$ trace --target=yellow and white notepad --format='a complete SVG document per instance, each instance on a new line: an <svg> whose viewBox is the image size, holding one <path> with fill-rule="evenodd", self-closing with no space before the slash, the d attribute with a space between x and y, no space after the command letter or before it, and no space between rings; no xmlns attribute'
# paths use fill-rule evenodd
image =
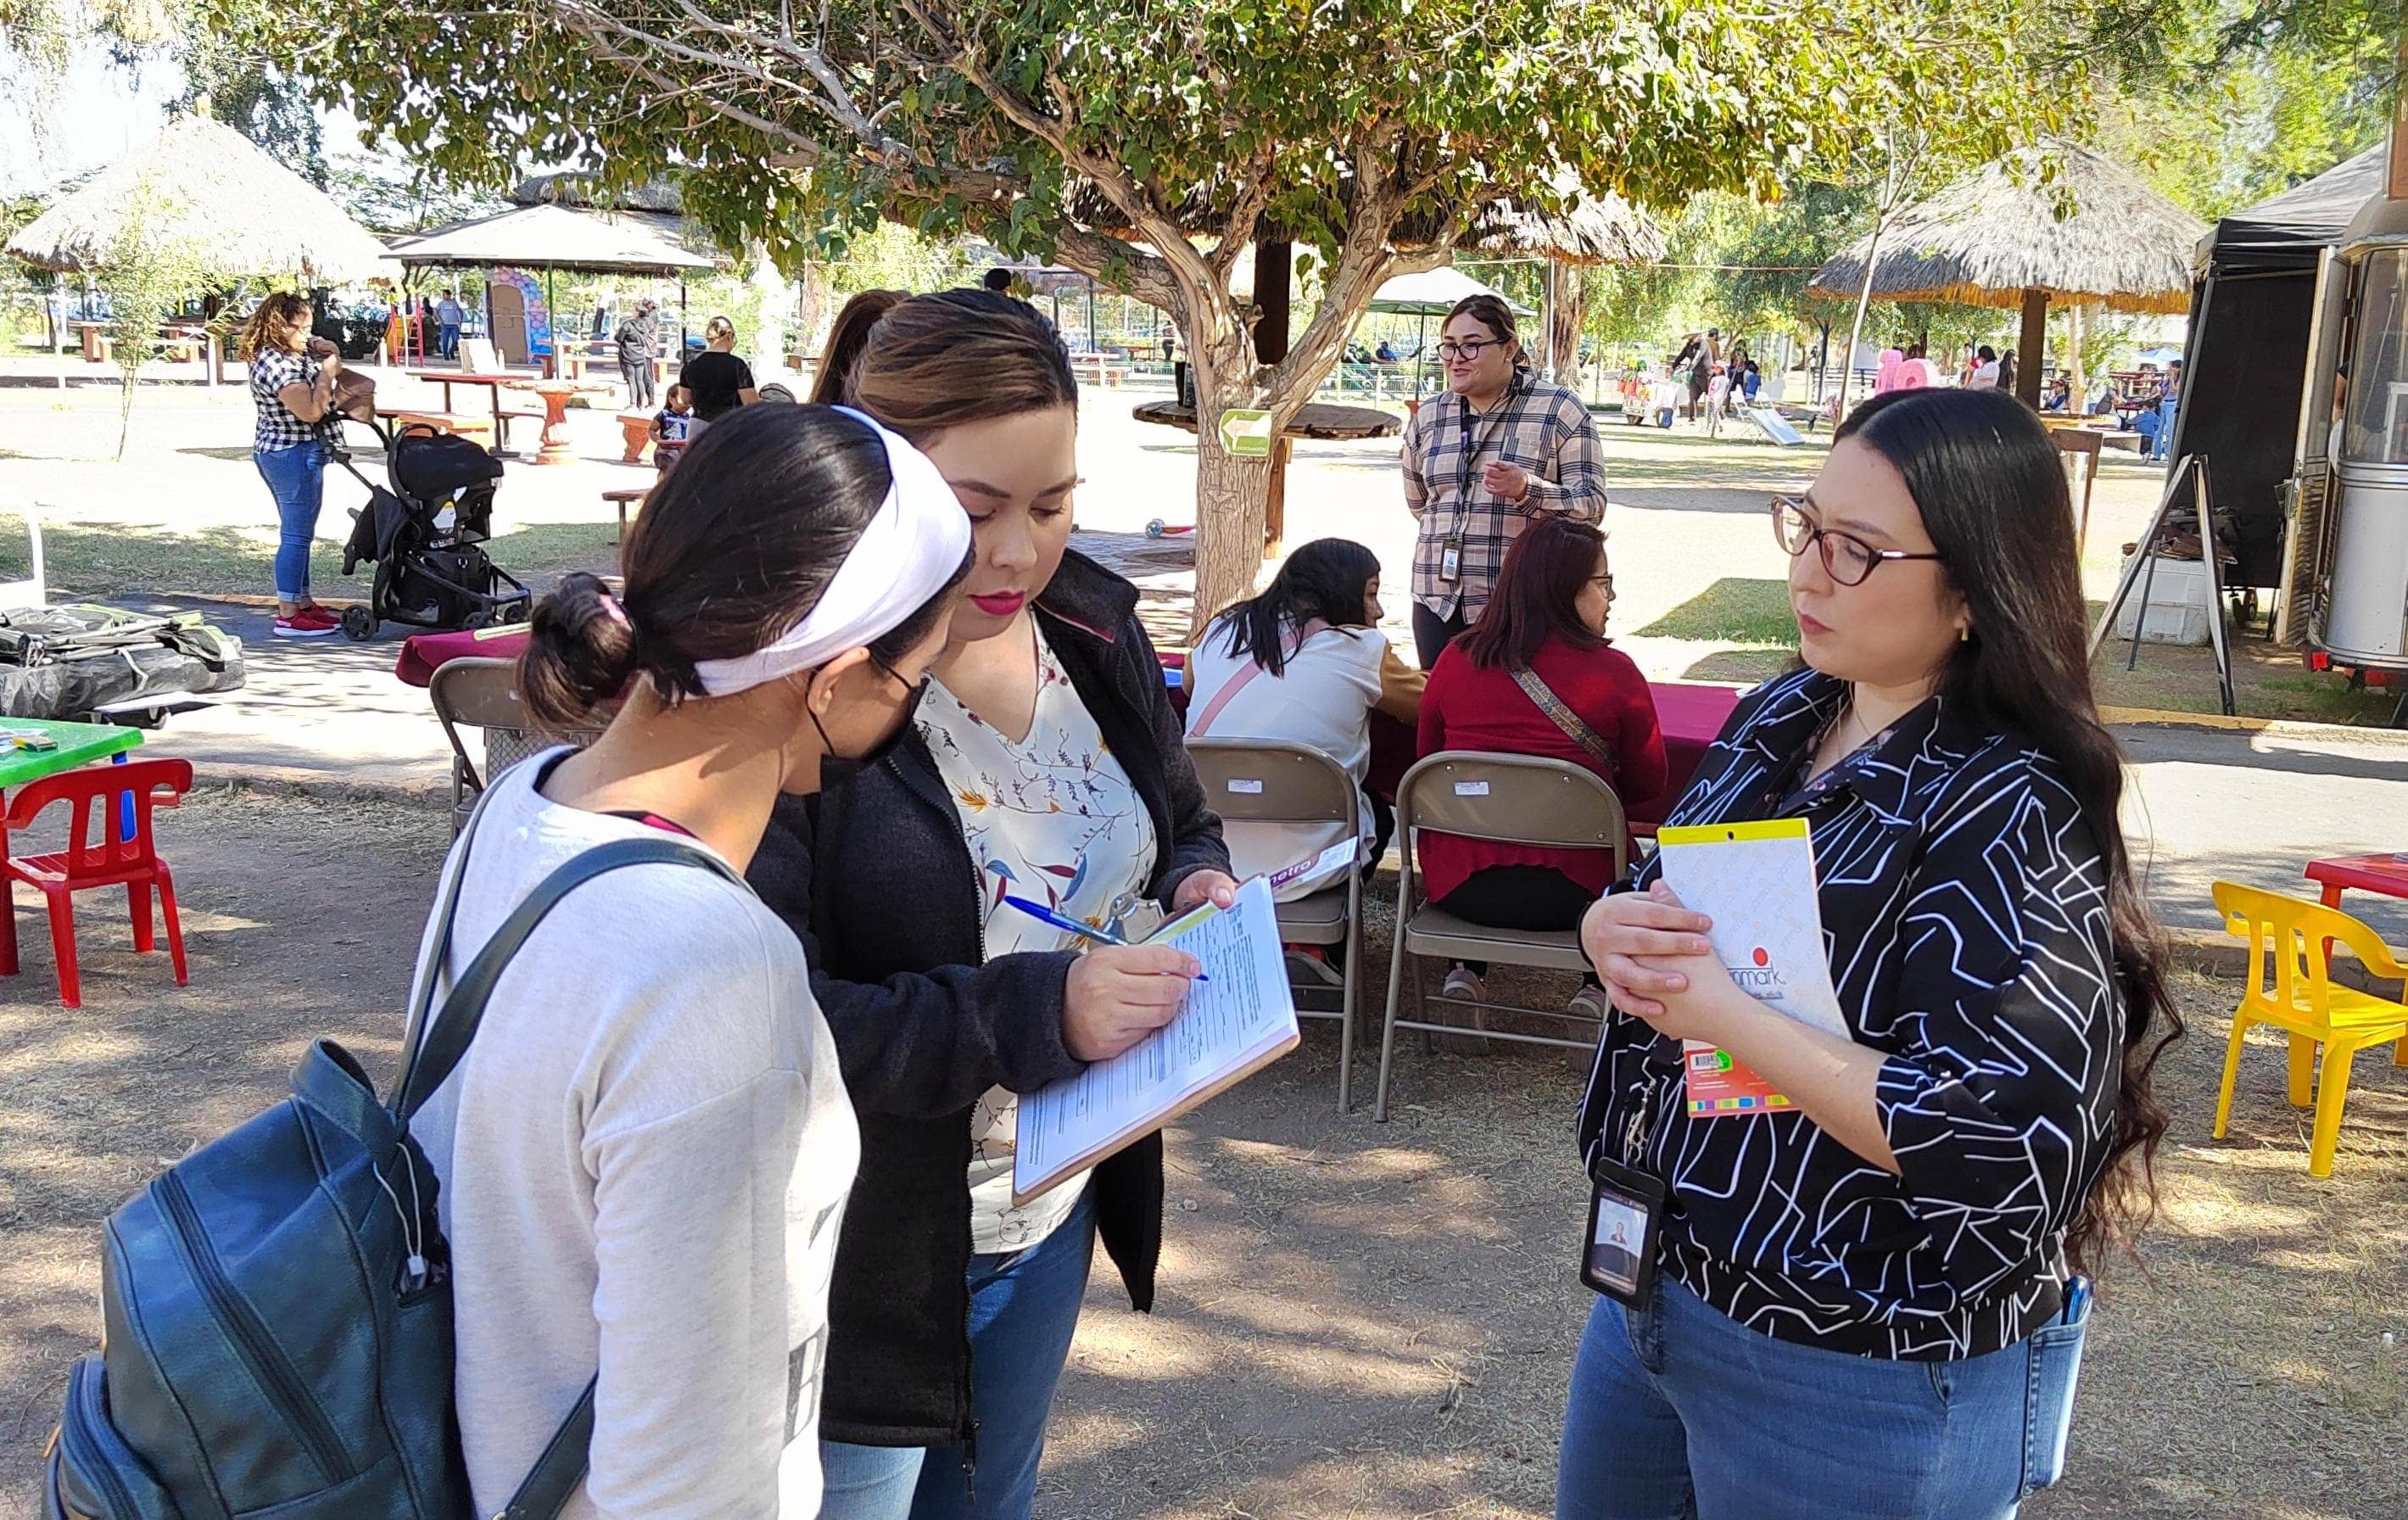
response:
<svg viewBox="0 0 2408 1520"><path fill-rule="evenodd" d="M1851 1039L1831 979L1820 917L1809 825L1803 817L1714 825L1663 827L1657 835L1662 877L1688 908L1711 917L1710 943L1739 986L1772 1009L1811 1026ZM1787 1110L1791 1101L1718 1048L1695 1040L1684 1042L1686 1105L1693 1117L1726 1117Z"/></svg>
<svg viewBox="0 0 2408 1520"><path fill-rule="evenodd" d="M1014 1203L1023 1203L1163 1126L1294 1049L1300 1039L1268 879L1258 877L1241 885L1232 909L1201 908L1166 923L1147 942L1170 944L1197 957L1206 978L1192 984L1181 1011L1170 1023L1112 1059L1092 1064L1077 1075L1019 1097L1013 1176Z"/></svg>

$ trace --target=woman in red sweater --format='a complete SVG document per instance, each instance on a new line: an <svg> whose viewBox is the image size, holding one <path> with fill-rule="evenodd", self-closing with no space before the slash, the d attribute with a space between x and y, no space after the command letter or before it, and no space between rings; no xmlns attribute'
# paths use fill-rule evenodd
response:
<svg viewBox="0 0 2408 1520"><path fill-rule="evenodd" d="M1614 593L1599 529L1551 517L1527 526L1508 552L1490 600L1477 624L1445 649L1430 674L1419 715L1418 750L1423 756L1449 750L1531 754L1566 760L1600 774L1629 807L1651 801L1668 782L1667 762L1652 693L1635 663L1602 637ZM1612 857L1608 851L1530 848L1427 833L1418 841L1420 870L1431 899L1446 911L1484 926L1527 930L1570 929L1612 883ZM1529 670L1612 755L1610 767L1543 710L1515 675ZM1484 1001L1485 965L1457 963L1442 989L1448 997ZM1572 1001L1571 1011L1601 1020L1610 1006L1592 977Z"/></svg>

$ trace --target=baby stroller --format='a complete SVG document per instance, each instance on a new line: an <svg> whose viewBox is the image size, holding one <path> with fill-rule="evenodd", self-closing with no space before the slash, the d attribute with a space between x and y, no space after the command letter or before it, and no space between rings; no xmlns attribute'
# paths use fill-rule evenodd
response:
<svg viewBox="0 0 2408 1520"><path fill-rule="evenodd" d="M503 466L492 453L472 440L412 422L389 434L372 421L353 417L375 431L386 449L390 491L366 480L339 449L335 457L371 492L367 507L353 510L354 529L346 546L342 571L349 576L362 560L374 563L369 599L344 609L342 630L351 640L368 640L384 620L447 632L525 620L532 599L525 585L494 566L481 545L490 538L492 502Z"/></svg>

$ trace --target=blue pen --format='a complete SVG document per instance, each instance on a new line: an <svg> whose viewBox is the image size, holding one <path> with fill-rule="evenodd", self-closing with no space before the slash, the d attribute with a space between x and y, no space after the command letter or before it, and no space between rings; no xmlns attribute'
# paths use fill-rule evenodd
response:
<svg viewBox="0 0 2408 1520"><path fill-rule="evenodd" d="M1054 927L1110 945L1126 945L1131 942L1121 936L1073 918L1033 901L1007 895L1001 899L1003 903ZM1194 980L1202 982L1210 979L1199 972Z"/></svg>

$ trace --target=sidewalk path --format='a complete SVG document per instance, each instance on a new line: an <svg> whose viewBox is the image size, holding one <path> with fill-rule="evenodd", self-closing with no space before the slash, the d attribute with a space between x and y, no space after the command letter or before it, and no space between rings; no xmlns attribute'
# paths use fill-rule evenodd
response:
<svg viewBox="0 0 2408 1520"><path fill-rule="evenodd" d="M2138 842L2133 857L2161 917L2172 926L2212 933L2219 927L2208 893L2212 881L2227 877L2278 890L2306 891L2300 870L2313 857L2408 848L2408 734L2286 724L2258 731L2127 724L2115 732L2133 766L2126 827ZM265 609L177 597L135 604L149 608L198 609L245 640L249 687L204 711L175 716L147 745L153 753L184 755L214 775L433 792L448 786L450 752L423 691L404 685L392 673L399 638L389 635L363 646L340 638L297 641L273 639ZM2344 904L2397 944L2408 945L2408 904L2354 893ZM1109 553L1146 582L1166 580L1158 547L1138 538Z"/></svg>

